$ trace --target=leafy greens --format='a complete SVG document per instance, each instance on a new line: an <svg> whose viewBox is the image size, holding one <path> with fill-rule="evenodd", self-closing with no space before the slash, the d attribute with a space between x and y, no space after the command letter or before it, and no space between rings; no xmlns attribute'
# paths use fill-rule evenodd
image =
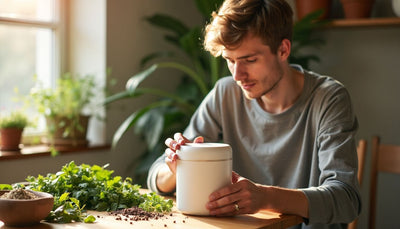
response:
<svg viewBox="0 0 400 229"><path fill-rule="evenodd" d="M142 208L147 211L170 212L172 208L173 204L172 200L166 200L162 197L154 193L144 194L139 193L140 186L132 183L132 179L130 177L123 179L119 176L112 176L113 170L107 170L108 164L102 167L95 165L91 166L86 164L77 165L72 161L61 168L61 171L54 174L49 174L46 176L39 175L38 177L29 176L26 180L30 182L27 188L38 191L47 192L53 195L55 200L53 209L45 220L58 223L81 222L86 222L88 223L96 221L93 216L87 216L83 210L110 211L137 206Z"/></svg>

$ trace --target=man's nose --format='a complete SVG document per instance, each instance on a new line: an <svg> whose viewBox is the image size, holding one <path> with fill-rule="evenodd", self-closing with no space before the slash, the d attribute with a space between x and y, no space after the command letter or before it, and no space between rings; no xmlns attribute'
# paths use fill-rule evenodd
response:
<svg viewBox="0 0 400 229"><path fill-rule="evenodd" d="M233 70L232 74L235 81L240 81L246 77L247 77L246 70L245 68L241 63L237 62L233 65Z"/></svg>

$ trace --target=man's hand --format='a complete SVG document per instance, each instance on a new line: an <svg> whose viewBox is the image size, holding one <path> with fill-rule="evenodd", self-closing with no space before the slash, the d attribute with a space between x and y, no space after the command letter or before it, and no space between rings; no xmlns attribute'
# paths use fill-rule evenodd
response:
<svg viewBox="0 0 400 229"><path fill-rule="evenodd" d="M205 207L209 210L211 215L222 216L228 216L240 214L253 214L263 209L282 213L298 215L305 218L309 218L308 211L308 201L304 193L298 189L291 189L274 186L256 184L249 180L240 176L236 173L232 171L232 184L224 187L210 194L209 201Z"/></svg>
<svg viewBox="0 0 400 229"><path fill-rule="evenodd" d="M170 192L174 190L176 186L176 171L178 155L176 154L176 150L180 149L180 146L191 142L180 133L174 134L174 139L170 138L166 139L165 143L168 147L165 151L166 159L165 157L165 162L168 167L164 167L159 171L157 175L156 182L158 189L163 192ZM202 137L196 137L193 142L197 143L201 143L204 141Z"/></svg>
<svg viewBox="0 0 400 229"><path fill-rule="evenodd" d="M180 146L191 142L185 137L180 133L175 133L174 135L174 139L170 138L166 139L165 143L168 148L165 151L166 157L165 161L169 168L173 174L176 174L176 168L177 164L176 160L178 159L178 154L177 156L176 150L180 149ZM204 141L203 137L196 137L193 142L196 143L203 143Z"/></svg>
<svg viewBox="0 0 400 229"><path fill-rule="evenodd" d="M218 190L209 195L209 201L206 206L209 210L211 215L222 216L228 216L240 214L249 214L257 212L263 208L263 200L265 200L265 194L262 188L249 180L240 176L240 175L232 171L232 184Z"/></svg>

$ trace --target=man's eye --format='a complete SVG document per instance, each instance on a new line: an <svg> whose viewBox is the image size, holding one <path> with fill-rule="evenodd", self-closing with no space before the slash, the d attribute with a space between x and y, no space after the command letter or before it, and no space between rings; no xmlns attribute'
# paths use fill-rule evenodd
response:
<svg viewBox="0 0 400 229"><path fill-rule="evenodd" d="M251 63L256 62L257 59L246 59L247 62Z"/></svg>

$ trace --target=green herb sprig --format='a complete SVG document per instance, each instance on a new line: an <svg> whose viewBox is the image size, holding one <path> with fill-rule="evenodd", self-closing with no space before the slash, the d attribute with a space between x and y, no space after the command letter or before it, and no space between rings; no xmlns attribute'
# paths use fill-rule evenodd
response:
<svg viewBox="0 0 400 229"><path fill-rule="evenodd" d="M95 165L91 166L86 164L76 165L73 161L62 167L59 172L45 176L40 175L37 177L29 176L26 180L31 183L26 188L38 191L51 193L54 197L55 201L53 209L47 218L47 221L60 223L77 222L94 222L95 218L85 214L84 210L109 211L138 206L147 211L170 212L172 208L173 204L172 200L166 200L162 197L154 193L144 194L139 193L140 186L132 183L132 179L130 177L123 179L119 176L112 176L113 170L107 170L108 164L102 167Z"/></svg>

